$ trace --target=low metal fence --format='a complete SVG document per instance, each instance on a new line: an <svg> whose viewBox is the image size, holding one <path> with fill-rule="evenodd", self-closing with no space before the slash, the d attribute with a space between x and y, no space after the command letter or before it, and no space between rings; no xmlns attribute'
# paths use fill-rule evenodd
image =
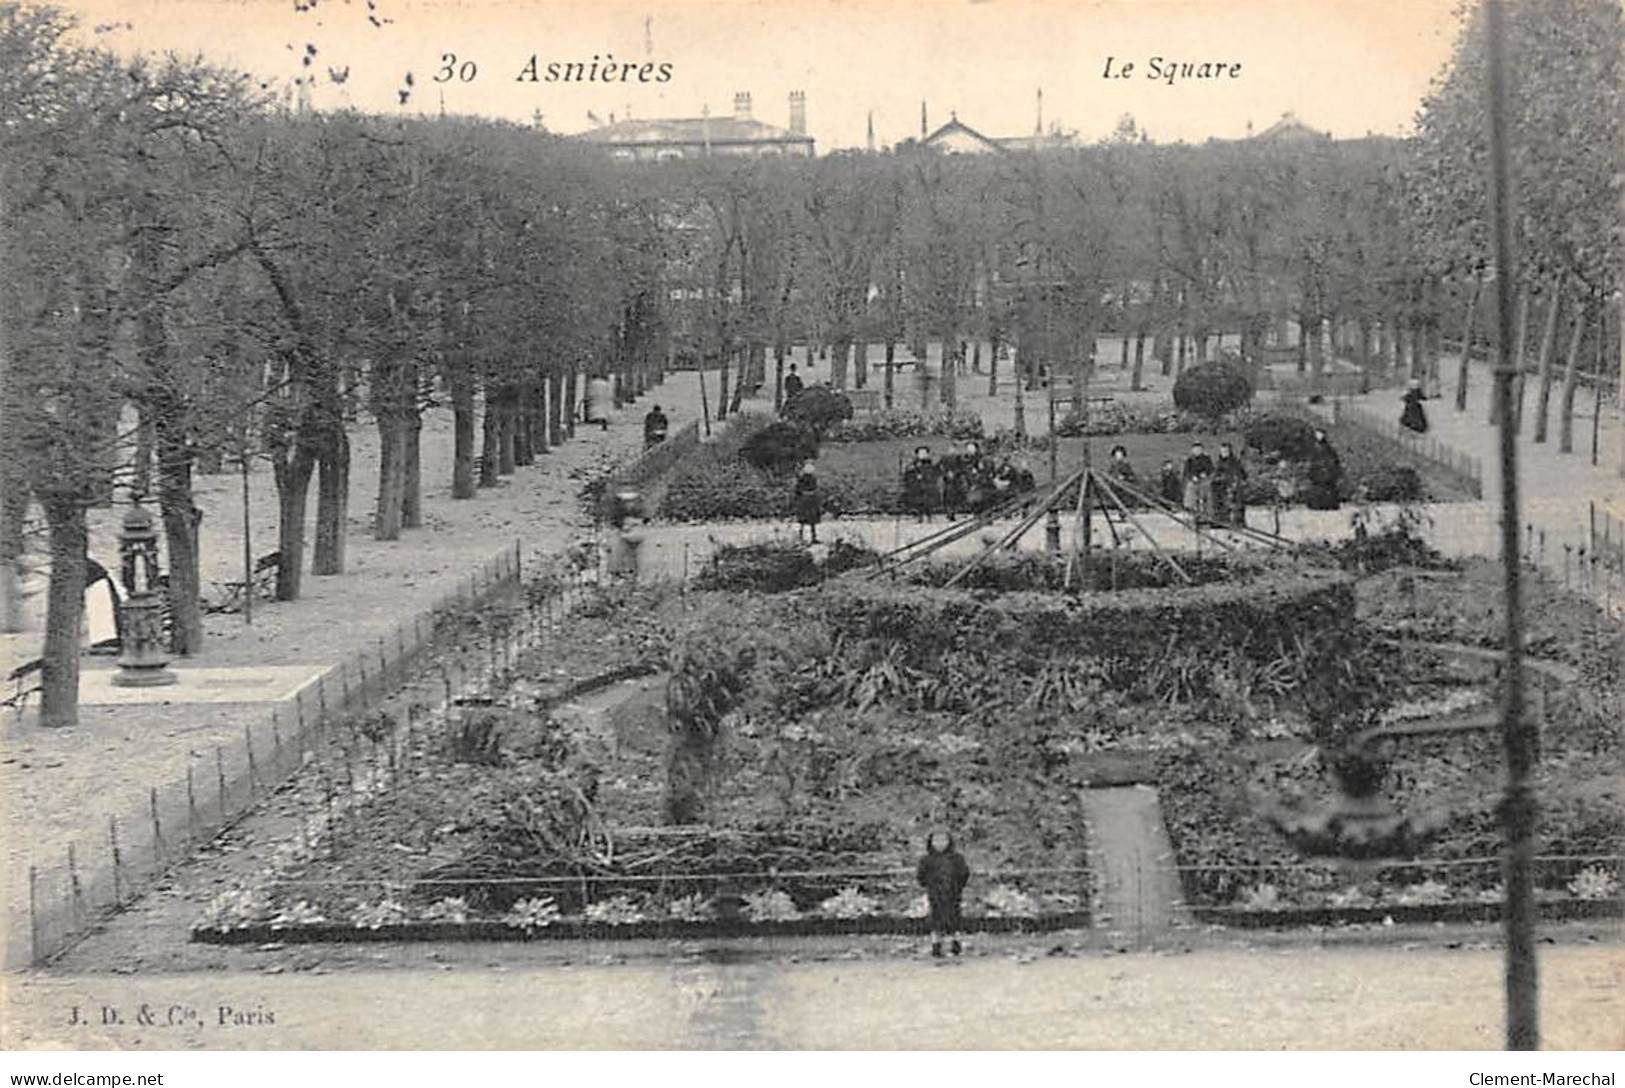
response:
<svg viewBox="0 0 1625 1088"><path fill-rule="evenodd" d="M410 669L422 652L436 643L438 617L445 612L487 601L519 584L521 554L517 542L488 561L430 608L394 627L389 636L330 667L259 717L245 722L241 740L194 753L183 776L148 786L146 803L136 810L110 816L104 829L93 835L40 846L27 869L27 915L7 927L6 965L48 962L155 884L170 869L239 818L303 766L330 735L335 722L370 708L407 680ZM359 780L354 764L346 759L345 771L351 791ZM498 648L493 635L488 649L494 664Z"/></svg>
<svg viewBox="0 0 1625 1088"><path fill-rule="evenodd" d="M1461 452L1434 438L1408 430L1363 408L1335 399L1332 403L1332 421L1355 426L1396 444L1413 457L1457 476L1463 481L1474 498L1481 499L1483 495L1483 467L1480 459Z"/></svg>

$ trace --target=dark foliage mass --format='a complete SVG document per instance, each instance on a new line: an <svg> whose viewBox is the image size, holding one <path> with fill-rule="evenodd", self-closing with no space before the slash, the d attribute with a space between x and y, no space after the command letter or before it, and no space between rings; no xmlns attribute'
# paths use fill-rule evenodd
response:
<svg viewBox="0 0 1625 1088"><path fill-rule="evenodd" d="M1239 367L1227 362L1212 362L1188 368L1178 376L1173 386L1173 400L1177 407L1211 419L1216 419L1247 404L1254 394L1251 383Z"/></svg>

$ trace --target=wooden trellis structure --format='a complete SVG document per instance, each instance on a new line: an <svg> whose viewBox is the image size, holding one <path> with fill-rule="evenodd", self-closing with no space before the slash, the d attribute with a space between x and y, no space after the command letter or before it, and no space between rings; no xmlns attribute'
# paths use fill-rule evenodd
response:
<svg viewBox="0 0 1625 1088"><path fill-rule="evenodd" d="M1017 548L1022 537L1046 515L1069 513L1075 520L1073 546L1067 559L1063 588L1071 590L1075 578L1084 585L1095 544L1093 538L1093 513L1100 510L1114 549L1122 547L1127 537L1124 527L1132 527L1183 584L1194 581L1136 511L1136 507L1162 513L1180 527L1222 551L1234 553L1241 547L1228 533L1272 550L1293 549L1293 543L1275 534L1247 525L1205 526L1193 511L1170 503L1119 478L1093 468L1086 455L1085 464L1045 492L1033 492L1011 498L961 522L951 522L940 530L888 552L868 574L871 578L894 572L1011 516L1020 515L1015 525L986 545L946 582L947 587L959 583L995 552ZM1075 503L1068 498L1075 492Z"/></svg>

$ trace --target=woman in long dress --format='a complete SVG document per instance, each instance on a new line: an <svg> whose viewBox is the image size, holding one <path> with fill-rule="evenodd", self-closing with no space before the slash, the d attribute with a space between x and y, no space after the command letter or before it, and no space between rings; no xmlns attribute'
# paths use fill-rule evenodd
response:
<svg viewBox="0 0 1625 1088"><path fill-rule="evenodd" d="M1403 410L1399 421L1402 426L1416 433L1426 433L1430 425L1421 401L1425 400L1419 380L1412 379L1403 397Z"/></svg>

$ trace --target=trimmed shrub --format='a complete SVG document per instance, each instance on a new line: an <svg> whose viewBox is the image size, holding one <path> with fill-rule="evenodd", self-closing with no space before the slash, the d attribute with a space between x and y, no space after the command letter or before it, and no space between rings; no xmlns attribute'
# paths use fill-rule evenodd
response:
<svg viewBox="0 0 1625 1088"><path fill-rule="evenodd" d="M824 386L813 386L804 389L784 405L782 412L785 419L800 423L817 434L821 434L840 421L852 419L853 411L850 400L843 394Z"/></svg>
<svg viewBox="0 0 1625 1088"><path fill-rule="evenodd" d="M1186 369L1176 380L1172 391L1175 406L1211 419L1216 419L1247 404L1253 396L1252 386L1244 374L1235 366L1222 362L1211 362Z"/></svg>
<svg viewBox="0 0 1625 1088"><path fill-rule="evenodd" d="M714 445L697 450L679 464L661 501L659 516L675 521L697 521L781 517L787 514L785 487L774 483L766 474Z"/></svg>
<svg viewBox="0 0 1625 1088"><path fill-rule="evenodd" d="M817 457L818 441L812 432L795 422L782 421L773 423L749 436L740 448L740 457L749 464L771 475L793 474L801 465Z"/></svg>
<svg viewBox="0 0 1625 1088"><path fill-rule="evenodd" d="M1244 440L1247 447L1266 455L1278 454L1290 461L1305 461L1311 454L1314 444L1314 424L1300 416L1272 413L1260 417L1248 424L1244 431Z"/></svg>

